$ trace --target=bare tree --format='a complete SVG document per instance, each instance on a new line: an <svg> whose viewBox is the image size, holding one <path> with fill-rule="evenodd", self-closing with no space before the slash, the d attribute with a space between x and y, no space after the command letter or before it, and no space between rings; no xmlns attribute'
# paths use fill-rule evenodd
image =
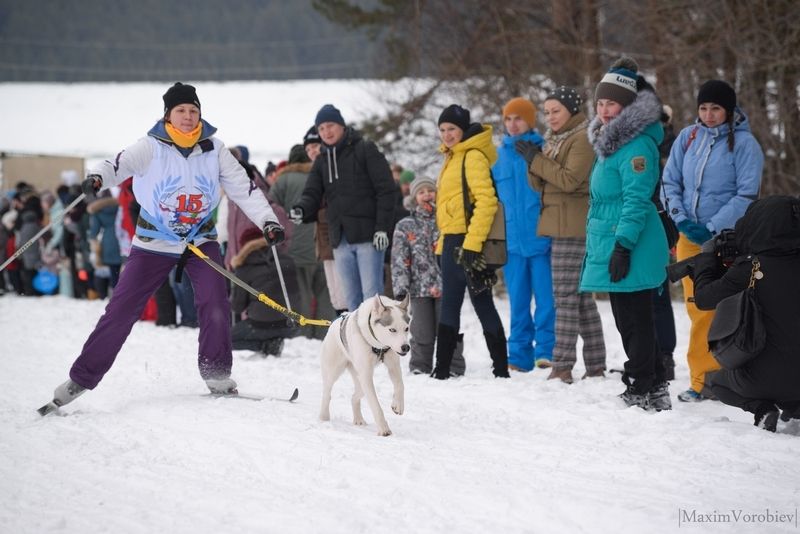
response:
<svg viewBox="0 0 800 534"><path fill-rule="evenodd" d="M588 101L607 65L622 53L635 57L663 100L674 108L676 127L697 119L696 91L703 81L713 78L725 79L736 88L740 105L749 117L752 130L767 154L761 192L797 194L800 189L800 109L797 104L800 81L800 11L796 0L708 0L699 3L686 0L622 0L614 3L595 0L424 0L379 0L371 10L345 0L314 0L315 8L334 21L352 27L367 27L386 52L386 76L393 79L413 77L424 81L410 86L409 93L387 102L389 114L369 120L363 128L390 153L425 164L432 161L433 119L437 111L454 100L473 109L475 118L499 125L501 105L513 96L527 96L538 104L553 85L567 84L582 90Z"/></svg>

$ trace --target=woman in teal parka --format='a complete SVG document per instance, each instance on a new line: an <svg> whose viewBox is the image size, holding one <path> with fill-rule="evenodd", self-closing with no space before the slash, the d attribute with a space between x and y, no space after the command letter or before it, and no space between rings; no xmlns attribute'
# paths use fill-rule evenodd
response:
<svg viewBox="0 0 800 534"><path fill-rule="evenodd" d="M587 246L580 286L581 291L608 292L616 325L621 337L627 357L623 379L628 389L620 396L628 405L660 411L672 408L663 363L658 355L654 329L651 290L661 285L665 279L668 251L665 233L652 199L659 177L659 145L664 135L660 120L662 106L650 85L637 73L638 65L630 58L622 58L613 64L598 86L595 95L597 115L589 124L589 138L597 157L590 178L590 206L587 218Z"/></svg>

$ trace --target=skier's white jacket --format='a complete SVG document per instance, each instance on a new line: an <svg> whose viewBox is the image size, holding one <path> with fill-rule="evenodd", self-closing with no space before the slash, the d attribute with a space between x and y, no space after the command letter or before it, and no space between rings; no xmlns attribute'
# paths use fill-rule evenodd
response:
<svg viewBox="0 0 800 534"><path fill-rule="evenodd" d="M252 184L244 169L220 140L212 136L217 130L203 119L201 137L193 148L183 149L173 143L166 132L162 118L149 132L147 136L120 152L113 161L106 160L89 173L101 175L104 189L119 184L133 175L133 192L141 208L140 216L132 246L156 252L179 255L184 251L186 241L191 241L198 245L217 238L211 215L220 201L220 185L231 200L241 208L250 220L261 229L267 221L278 221L263 193Z"/></svg>

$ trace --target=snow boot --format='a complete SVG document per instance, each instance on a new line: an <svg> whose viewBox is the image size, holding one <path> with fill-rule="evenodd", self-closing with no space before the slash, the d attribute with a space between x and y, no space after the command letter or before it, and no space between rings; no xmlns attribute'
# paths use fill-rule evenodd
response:
<svg viewBox="0 0 800 534"><path fill-rule="evenodd" d="M436 347L436 363L432 373L431 377L441 380L449 379L451 375L451 365L455 351L457 347L458 335L455 329L447 325L441 324L438 326Z"/></svg>
<svg viewBox="0 0 800 534"><path fill-rule="evenodd" d="M668 382L663 382L653 386L648 395L649 397L649 407L657 411L671 410L672 406L668 387Z"/></svg>
<svg viewBox="0 0 800 534"><path fill-rule="evenodd" d="M230 378L210 378L205 380L207 386L213 395L238 395L237 385L235 381Z"/></svg>
<svg viewBox="0 0 800 534"><path fill-rule="evenodd" d="M776 406L773 404L765 402L759 405L754 415L754 425L770 432L776 432L777 424L779 416L779 412Z"/></svg>
<svg viewBox="0 0 800 534"><path fill-rule="evenodd" d="M280 357L284 346L284 338L270 338L262 343L261 352L265 355L272 355L276 357Z"/></svg>
<svg viewBox="0 0 800 534"><path fill-rule="evenodd" d="M692 389L687 389L687 390L677 395L678 400L682 402L701 402L710 398L702 394L697 392Z"/></svg>
<svg viewBox="0 0 800 534"><path fill-rule="evenodd" d="M547 379L550 380L558 379L567 384L573 384L572 370L569 368L557 368L553 367L551 372Z"/></svg>
<svg viewBox="0 0 800 534"><path fill-rule="evenodd" d="M605 378L605 369L601 367L602 368L598 368L590 370L586 370L582 377L582 381L588 378Z"/></svg>
<svg viewBox="0 0 800 534"><path fill-rule="evenodd" d="M450 372L450 376L453 377L463 376L465 374L466 364L463 353L464 343L463 341L464 337L464 333L458 333L456 340L456 346L451 363Z"/></svg>
<svg viewBox="0 0 800 534"><path fill-rule="evenodd" d="M618 396L626 403L624 404L629 407L635 406L647 410L649 409L649 393L642 394L636 391L634 387L629 385L623 393Z"/></svg>
<svg viewBox="0 0 800 534"><path fill-rule="evenodd" d="M483 332L493 365L493 373L495 377L509 378L507 342L504 331L502 328L496 333Z"/></svg>
<svg viewBox="0 0 800 534"><path fill-rule="evenodd" d="M86 388L69 379L54 390L53 403L57 406L63 406L71 402L81 395L86 391Z"/></svg>

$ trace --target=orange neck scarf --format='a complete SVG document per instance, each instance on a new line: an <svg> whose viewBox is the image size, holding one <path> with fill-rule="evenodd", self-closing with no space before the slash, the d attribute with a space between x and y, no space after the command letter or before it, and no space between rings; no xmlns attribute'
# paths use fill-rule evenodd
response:
<svg viewBox="0 0 800 534"><path fill-rule="evenodd" d="M188 133L185 133L176 128L169 122L165 122L165 128L167 133L173 142L178 146L182 148L192 148L198 141L202 131L202 122L198 123L197 127Z"/></svg>

